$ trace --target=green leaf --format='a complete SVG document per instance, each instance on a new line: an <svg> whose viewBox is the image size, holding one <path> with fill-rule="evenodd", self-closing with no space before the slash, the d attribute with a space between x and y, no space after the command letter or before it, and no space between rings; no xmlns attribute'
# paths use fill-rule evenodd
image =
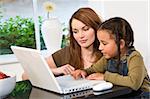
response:
<svg viewBox="0 0 150 99"><path fill-rule="evenodd" d="M27 47L34 48L36 47L35 36L34 22L32 18L23 18L19 16L17 16L13 18L12 17L2 22L0 22L0 51L1 49L0 54L8 54L12 53L11 49L10 48L11 45L14 45ZM42 49L45 49L46 48L43 40L42 35L40 37L41 41L41 45ZM41 26L42 21L42 17L39 17L39 24L40 22L39 26ZM8 52L6 51L4 51L4 49L7 50L5 49L9 50Z"/></svg>

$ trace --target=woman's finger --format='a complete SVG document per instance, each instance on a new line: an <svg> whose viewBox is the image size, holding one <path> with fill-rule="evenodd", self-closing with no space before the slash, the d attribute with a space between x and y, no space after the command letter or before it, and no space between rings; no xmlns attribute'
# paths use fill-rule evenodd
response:
<svg viewBox="0 0 150 99"><path fill-rule="evenodd" d="M74 67L68 64L66 66L70 71L74 71L76 69Z"/></svg>
<svg viewBox="0 0 150 99"><path fill-rule="evenodd" d="M67 68L69 67L65 67L64 70L65 74L70 74L71 73L69 69Z"/></svg>

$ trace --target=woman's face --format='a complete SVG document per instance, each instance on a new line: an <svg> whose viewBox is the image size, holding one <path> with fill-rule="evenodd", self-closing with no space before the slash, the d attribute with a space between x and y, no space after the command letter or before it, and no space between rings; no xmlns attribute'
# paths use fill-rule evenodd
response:
<svg viewBox="0 0 150 99"><path fill-rule="evenodd" d="M104 57L107 59L112 58L116 56L117 56L117 45L114 39L108 32L109 31L103 30L97 32L97 37L100 43L99 50L101 50L101 52L102 52Z"/></svg>
<svg viewBox="0 0 150 99"><path fill-rule="evenodd" d="M85 24L80 21L76 19L73 19L71 24L73 35L75 39L80 46L84 48L87 48L91 46L92 44L93 46L93 42L95 41L95 33L94 29L90 27L85 25Z"/></svg>

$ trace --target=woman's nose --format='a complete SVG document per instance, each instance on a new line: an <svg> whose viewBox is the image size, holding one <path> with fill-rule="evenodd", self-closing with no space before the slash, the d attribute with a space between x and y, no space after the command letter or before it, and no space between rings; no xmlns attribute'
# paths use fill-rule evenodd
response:
<svg viewBox="0 0 150 99"><path fill-rule="evenodd" d="M79 31L79 37L82 37L80 38L84 37L84 35L83 31Z"/></svg>

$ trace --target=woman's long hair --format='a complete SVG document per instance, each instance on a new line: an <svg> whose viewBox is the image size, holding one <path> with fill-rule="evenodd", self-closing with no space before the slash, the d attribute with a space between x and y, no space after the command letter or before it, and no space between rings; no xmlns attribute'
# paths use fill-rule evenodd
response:
<svg viewBox="0 0 150 99"><path fill-rule="evenodd" d="M72 16L69 22L70 39L70 51L71 53L70 60L71 58L70 63L76 64L75 68L78 69L84 68L84 66L81 54L81 48L79 44L77 42L73 36L72 28L71 24L73 19L76 19L80 21L86 25L94 29L95 33L95 40L93 44L94 51L94 55L96 55L96 57L95 62L100 59L102 55L98 49L99 45L99 42L97 38L96 34L98 27L102 22L98 15L90 8L81 8L77 10Z"/></svg>

